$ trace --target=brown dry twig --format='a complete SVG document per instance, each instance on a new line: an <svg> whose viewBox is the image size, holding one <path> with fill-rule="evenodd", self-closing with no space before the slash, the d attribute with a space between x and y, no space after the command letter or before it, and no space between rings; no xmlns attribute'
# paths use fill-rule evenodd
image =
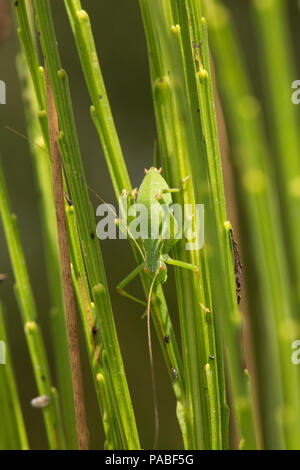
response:
<svg viewBox="0 0 300 470"><path fill-rule="evenodd" d="M45 63L48 116L49 124L50 149L52 165L52 174L56 214L59 246L64 296L66 315L72 377L76 420L78 443L79 450L88 450L88 434L84 396L80 354L76 313L76 306L72 280L70 261L67 226L65 210L62 171L61 155L58 143L59 125L52 89L47 72L47 68Z"/></svg>

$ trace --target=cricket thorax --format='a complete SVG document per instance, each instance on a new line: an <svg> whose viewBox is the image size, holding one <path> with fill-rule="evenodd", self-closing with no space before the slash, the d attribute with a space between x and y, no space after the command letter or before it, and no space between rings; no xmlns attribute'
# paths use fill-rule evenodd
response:
<svg viewBox="0 0 300 470"><path fill-rule="evenodd" d="M162 176L160 172L157 168L153 167L146 171L147 172L139 189L137 199L137 204L143 204L147 207L152 204L160 204L157 197L163 190L170 189L166 181ZM172 199L171 195L167 193L162 196L163 202L168 205L172 204Z"/></svg>

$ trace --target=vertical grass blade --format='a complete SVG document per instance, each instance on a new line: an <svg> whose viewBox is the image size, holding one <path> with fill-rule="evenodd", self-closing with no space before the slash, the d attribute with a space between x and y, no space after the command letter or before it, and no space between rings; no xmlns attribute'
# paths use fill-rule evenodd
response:
<svg viewBox="0 0 300 470"><path fill-rule="evenodd" d="M21 313L30 355L34 372L37 387L39 395L53 396L53 390L46 353L40 329L37 322L38 316L26 266L17 225L16 217L12 214L1 164L0 166L0 211L16 283L15 290ZM49 405L43 409L43 413L48 439L50 449L64 449L65 445L60 412L56 406L54 400L50 400Z"/></svg>
<svg viewBox="0 0 300 470"><path fill-rule="evenodd" d="M113 400L113 395L110 391L110 387L107 383L107 374L109 374L109 368L104 371L104 365L102 360L103 352L103 343L101 340L99 330L99 321L95 312L95 306L91 298L80 248L80 243L76 223L74 207L67 205L66 210L68 224L71 254L72 264L72 277L77 299L86 340L86 344L99 407L103 418L104 429L106 436L106 447L113 449L122 449L122 441L119 434L117 419L117 413L112 404Z"/></svg>
<svg viewBox="0 0 300 470"><path fill-rule="evenodd" d="M61 67L50 6L49 2L34 1L43 52L47 63L48 71L58 115L61 132L60 141L65 172L68 185L70 189L70 195L76 210L77 224L89 282L91 288L101 285L103 290L101 307L97 304L98 315L101 320L101 333L104 345L109 355L109 364L114 392L118 405L118 423L123 432L125 448L137 450L140 446L136 426L122 359L117 338L101 253L97 239L90 235L95 233L95 221L88 194L88 190L85 181L84 172L73 113L67 75Z"/></svg>
<svg viewBox="0 0 300 470"><path fill-rule="evenodd" d="M71 266L69 245L67 224L65 210L65 200L63 182L62 162L58 139L59 131L58 118L51 86L49 80L47 70L46 71L46 84L47 104L51 160L52 166L52 175L54 199L56 215L58 239L62 278L67 327L73 390L78 446L79 450L88 450L89 446L86 412L81 363L76 306L71 271Z"/></svg>
<svg viewBox="0 0 300 470"><path fill-rule="evenodd" d="M44 247L49 287L52 303L50 314L50 325L52 329L52 339L55 358L55 363L63 413L66 437L66 444L68 449L77 449L77 439L75 427L75 414L69 352L67 336L65 312L61 278L61 271L59 258L57 234L53 194L49 148L48 122L46 110L46 98L44 72L42 67L39 67L37 55L37 35L34 26L34 10L32 0L27 0L18 4L16 9L19 25L19 37L23 47L23 52L17 57L17 69L21 86L30 145L30 150L32 155L37 187L40 195L40 213L44 242ZM60 357L66 358L63 362Z"/></svg>
<svg viewBox="0 0 300 470"><path fill-rule="evenodd" d="M184 2L177 1L177 17L179 22L182 41L182 48L185 60L186 80L189 98L192 108L192 117L196 135L198 139L199 154L191 154L190 158L196 196L200 200L202 196L197 183L204 168L198 155L207 163L208 178L211 195L211 205L206 212L206 219L207 235L214 248L209 251L209 264L213 286L211 294L215 311L219 312L219 323L223 334L229 357L228 364L234 391L233 405L237 416L240 439L240 446L253 450L256 446L248 372L244 370L244 360L241 342L242 338L242 319L238 309L236 280L234 268L234 257L231 225L227 220L226 207L219 142L214 101L214 95L210 65L209 46L206 20L201 14L201 3L193 0L188 0ZM203 133L203 146L200 139ZM194 105L198 101L199 109Z"/></svg>
<svg viewBox="0 0 300 470"><path fill-rule="evenodd" d="M93 106L93 113L100 125L98 129L100 138L108 167L112 180L113 187L118 197L121 193L122 189L130 190L130 181L123 156L121 147L112 115L98 59L88 14L82 8L80 0L65 0L65 4L72 28L82 67L86 80Z"/></svg>
<svg viewBox="0 0 300 470"><path fill-rule="evenodd" d="M180 270L176 272L183 350L184 372L188 401L188 412L192 423L189 444L194 449L216 449L227 448L225 433L227 419L223 413L225 409L225 393L222 370L222 358L216 335L216 318L212 309L210 280L205 251L186 251L184 241L180 241L175 250L176 258L199 266L201 286L194 275ZM160 146L168 182L171 187L179 187L183 179L192 174L191 163L191 155L198 153L199 137L196 133L191 116L196 111L191 108L185 82L187 70L182 51L180 35L181 26L174 21L177 11L172 11L172 2L164 2L140 0L150 57L150 63L153 92ZM184 203L192 204L194 208L196 202L194 188L188 183L185 192L176 194L175 201L183 207ZM197 182L207 196L207 187L206 172L204 172L202 178ZM208 388L206 370L210 369ZM207 311L212 312L208 322ZM197 203L207 202L202 200Z"/></svg>
<svg viewBox="0 0 300 470"><path fill-rule="evenodd" d="M96 339L93 333L93 328L98 322L97 318L98 314L95 309L91 307L92 303L89 294L89 289L77 228L74 217L74 206L69 198L66 206L69 234L72 248L71 255L73 266L77 268L73 270L74 274L73 279L83 324L92 372L100 409L104 414L103 418L105 425L105 431L108 432L106 445L111 448L122 449L123 443L119 441L117 411L109 414L106 407L100 405L104 400L104 395L109 402L113 394L113 389L111 388L111 381L109 387L105 380L100 362L100 352L101 340L99 343L99 333ZM27 46L25 41L34 41L29 30L29 23L25 3L21 2L17 10L20 23L19 35L26 55L28 50L36 50L32 47ZM41 100L38 104L41 110L38 114L44 139L48 144L48 152L49 150L49 140L47 128L47 114L44 108L44 104ZM39 67L39 75L35 74L31 64L38 64L38 61L27 57L27 64L29 65L32 79L36 84L36 88L40 86L39 80L42 80L42 87L45 87L43 69ZM107 423L110 421L114 424L110 426L111 429L115 428L114 439ZM49 162L47 161L49 172L49 178L50 192L52 192L52 185L50 181L50 171ZM75 426L69 431L76 435ZM54 212L53 201L52 203L52 216ZM32 8L27 12L32 15ZM102 377L103 380L98 381L98 377ZM33 150L38 150L35 145ZM53 327L58 323L53 322ZM37 99L41 96L37 94ZM42 158L39 162L41 166ZM106 369L105 374L109 373ZM32 4L26 5L32 7ZM63 331L60 329L59 334ZM89 312L92 313L91 318Z"/></svg>
<svg viewBox="0 0 300 470"><path fill-rule="evenodd" d="M260 358L256 365L257 369L261 419L261 424L263 431L263 446L267 448L280 448L299 449L299 434L296 429L299 418L298 381L297 372L291 362L290 353L291 343L294 337L294 325L290 299L290 284L278 210L278 204L270 170L269 152L264 133L260 106L253 94L235 30L229 11L221 2L213 1L205 3L210 29L219 87L224 101L224 109L228 122L236 184L238 189L240 211L244 229L244 241L248 283L250 287L248 291L251 313L252 328L255 333L253 337L256 357Z"/></svg>
<svg viewBox="0 0 300 470"><path fill-rule="evenodd" d="M300 247L299 243L300 233L300 158L299 115L297 107L292 101L292 83L297 78L292 55L292 46L287 15L288 3L281 0L274 0L268 2L252 1L252 7L255 24L255 30L260 47L260 61L267 107L267 114L272 130L273 147L275 155L274 164L280 189L282 216L286 247L292 271L292 292L296 291L297 311L300 304Z"/></svg>
<svg viewBox="0 0 300 470"><path fill-rule="evenodd" d="M0 409L1 416L0 427L0 450L28 450L29 446L19 398L14 374L12 360L9 349L5 325L4 313L2 304L0 301L0 339L5 345L5 363L0 365L0 388L1 392Z"/></svg>
<svg viewBox="0 0 300 470"><path fill-rule="evenodd" d="M82 9L80 0L66 0L65 3L73 32L81 63L92 102L91 114L101 141L113 186L117 200L124 189L131 194L132 188L111 111L101 71L88 14ZM165 359L177 401L178 414L184 441L186 439L186 430L189 426L186 409L185 394L181 360L173 328L161 286L159 286L152 300L152 316ZM141 275L146 298L149 292L150 282L146 275ZM138 251L132 242L132 248L138 265L141 261ZM174 380L172 373L172 367L176 369L179 376L178 380ZM165 335L170 337L170 342L167 348L164 340Z"/></svg>
<svg viewBox="0 0 300 470"><path fill-rule="evenodd" d="M40 197L40 209L41 225L43 234L45 255L52 306L50 313L50 325L52 332L53 349L55 356L55 365L57 373L66 437L66 444L68 449L77 449L77 439L75 429L75 418L71 372L66 328L65 313L61 283L61 272L59 260L57 235L51 176L51 169L49 155L41 131L38 118L38 107L31 79L24 56L20 54L17 60L17 68L20 80L31 151L37 186Z"/></svg>

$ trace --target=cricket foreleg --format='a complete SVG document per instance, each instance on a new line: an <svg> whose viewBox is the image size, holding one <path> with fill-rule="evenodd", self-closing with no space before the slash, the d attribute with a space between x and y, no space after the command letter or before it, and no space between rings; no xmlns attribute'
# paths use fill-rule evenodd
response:
<svg viewBox="0 0 300 470"><path fill-rule="evenodd" d="M200 279L200 276L199 269L197 266L190 263L185 262L177 260L172 259L172 258L168 256L165 258L165 262L170 265L171 265L192 271L197 275L198 279Z"/></svg>
<svg viewBox="0 0 300 470"><path fill-rule="evenodd" d="M117 289L120 295L124 296L142 305L147 307L147 302L139 299L132 295L126 292L124 289L130 281L131 282L144 268L144 263L142 263L142 264L138 266L124 279L118 284Z"/></svg>
<svg viewBox="0 0 300 470"><path fill-rule="evenodd" d="M170 193L174 193L183 191L185 188L186 183L190 176L186 176L182 181L182 183L180 187L178 188L174 188L162 189L161 192L160 190L156 196L159 199L161 199L163 194Z"/></svg>

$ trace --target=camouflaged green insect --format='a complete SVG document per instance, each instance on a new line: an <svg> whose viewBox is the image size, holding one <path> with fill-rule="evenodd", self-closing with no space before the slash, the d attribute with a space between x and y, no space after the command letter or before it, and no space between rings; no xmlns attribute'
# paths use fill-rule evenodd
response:
<svg viewBox="0 0 300 470"><path fill-rule="evenodd" d="M167 277L167 264L187 269L192 271L199 277L199 271L197 266L181 261L172 259L168 254L181 237L178 237L178 225L171 209L172 203L172 193L178 192L184 189L188 177L183 180L180 188L169 188L168 184L161 174L161 169L152 166L149 170L145 170L146 174L139 189L133 192L133 196L136 196L136 205L144 207L146 220L142 220L141 223L147 226L147 237L133 238L128 227L123 227L128 235L136 245L144 261L132 271L117 287L118 292L123 295L140 304L147 306L147 319L148 341L152 380L155 421L155 430L154 449L156 446L159 424L154 371L150 325L150 315L151 301L153 290L157 285L166 281ZM148 301L147 303L135 297L124 290L128 283L144 270L151 278L152 282L149 290ZM178 379L178 371L171 365L171 372L174 380ZM192 223L189 221L184 225L183 229L179 227L179 233L182 234L188 227ZM158 212L159 217L152 217L153 212ZM122 231L122 224L120 220L116 221ZM161 235L152 237L153 233Z"/></svg>
<svg viewBox="0 0 300 470"><path fill-rule="evenodd" d="M140 187L137 192L136 205L145 207L148 220L144 222L148 228L147 233L147 237L134 239L143 259L143 263L133 270L117 287L119 293L145 306L145 302L127 293L123 288L143 270L151 276L153 284L165 283L167 276L167 264L187 269L193 271L199 278L199 271L197 266L181 261L172 259L168 254L177 242L181 236L178 236L178 225L171 208L173 202L171 194L183 190L188 178L184 179L180 188L169 188L168 184L161 174L161 170L152 166L149 170L145 170L146 174ZM181 230L179 227L179 234L183 233L191 222L189 220ZM160 217L153 217L153 212L159 213ZM152 233L159 234L159 237L152 237ZM128 238L132 237L127 227Z"/></svg>

